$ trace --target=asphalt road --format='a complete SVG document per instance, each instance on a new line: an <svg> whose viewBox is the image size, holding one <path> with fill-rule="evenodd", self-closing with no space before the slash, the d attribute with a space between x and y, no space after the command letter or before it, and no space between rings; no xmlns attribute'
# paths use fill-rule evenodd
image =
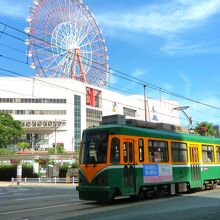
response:
<svg viewBox="0 0 220 220"><path fill-rule="evenodd" d="M156 199L152 199L141 201L133 201L127 198L121 198L110 204L106 205L101 205L95 202L79 201L77 192L73 186L64 187L52 186L12 186L8 187L0 187L0 220L9 220L47 219L68 219L81 220L88 219L105 220L138 219L183 220L207 220L216 220L220 219L220 189L200 192L178 196Z"/></svg>

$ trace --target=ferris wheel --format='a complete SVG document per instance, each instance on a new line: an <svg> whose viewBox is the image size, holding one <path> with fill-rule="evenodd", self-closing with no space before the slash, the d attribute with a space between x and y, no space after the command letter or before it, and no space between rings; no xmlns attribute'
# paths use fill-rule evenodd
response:
<svg viewBox="0 0 220 220"><path fill-rule="evenodd" d="M37 76L42 77L48 77L69 78L77 80L100 87L106 85L108 74L107 53L107 49L105 46L105 41L92 13L88 9L80 0L34 0L33 2L34 6L30 8L30 16L26 19L30 26L24 29L29 38L25 41L28 48L28 56L32 58L33 62L30 66L37 70Z"/></svg>

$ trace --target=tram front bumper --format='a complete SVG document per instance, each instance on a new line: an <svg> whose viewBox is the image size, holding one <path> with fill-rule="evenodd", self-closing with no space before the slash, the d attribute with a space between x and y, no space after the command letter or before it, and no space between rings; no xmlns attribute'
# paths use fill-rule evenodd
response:
<svg viewBox="0 0 220 220"><path fill-rule="evenodd" d="M115 189L107 186L77 186L76 189L79 193L79 199L82 200L98 201L102 202L106 202L111 201L115 193Z"/></svg>

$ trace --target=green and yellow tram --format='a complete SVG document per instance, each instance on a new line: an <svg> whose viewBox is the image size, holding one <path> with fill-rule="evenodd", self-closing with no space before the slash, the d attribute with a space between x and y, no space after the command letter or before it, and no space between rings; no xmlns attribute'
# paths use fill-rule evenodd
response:
<svg viewBox="0 0 220 220"><path fill-rule="evenodd" d="M174 194L187 191L193 189L211 188L216 186L220 178L220 138L207 137L179 132L161 130L156 128L152 129L122 124L104 124L99 126L89 128L83 131L80 154L79 184L76 189L79 193L79 198L83 200L109 201L118 196L133 196L144 197L152 194L156 195L162 193Z"/></svg>

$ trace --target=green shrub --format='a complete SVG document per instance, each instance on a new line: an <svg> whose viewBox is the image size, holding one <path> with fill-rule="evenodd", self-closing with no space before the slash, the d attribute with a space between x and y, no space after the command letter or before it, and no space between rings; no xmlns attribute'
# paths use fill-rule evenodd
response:
<svg viewBox="0 0 220 220"><path fill-rule="evenodd" d="M66 152L63 145L62 144L58 144L56 145L56 149L55 151L55 146L53 146L53 147L48 149L48 154L56 154L54 153L61 154L65 154Z"/></svg>
<svg viewBox="0 0 220 220"><path fill-rule="evenodd" d="M1 165L0 168L0 181L10 181L12 177L16 178L17 176L17 166L15 165ZM33 174L33 166L31 165L23 165L22 168L22 178L37 178L38 176L38 174Z"/></svg>
<svg viewBox="0 0 220 220"><path fill-rule="evenodd" d="M10 150L2 148L0 150L0 155L11 155L15 154L15 151Z"/></svg>
<svg viewBox="0 0 220 220"><path fill-rule="evenodd" d="M66 164L61 165L59 175L60 178L65 178L66 176L66 175L68 168L68 164L64 163Z"/></svg>
<svg viewBox="0 0 220 220"><path fill-rule="evenodd" d="M12 177L16 178L17 166L15 165L3 165L1 166L0 167L0 180L3 181L10 181Z"/></svg>
<svg viewBox="0 0 220 220"><path fill-rule="evenodd" d="M70 167L74 168L78 168L79 167L79 163L76 159L72 164L72 166Z"/></svg>

